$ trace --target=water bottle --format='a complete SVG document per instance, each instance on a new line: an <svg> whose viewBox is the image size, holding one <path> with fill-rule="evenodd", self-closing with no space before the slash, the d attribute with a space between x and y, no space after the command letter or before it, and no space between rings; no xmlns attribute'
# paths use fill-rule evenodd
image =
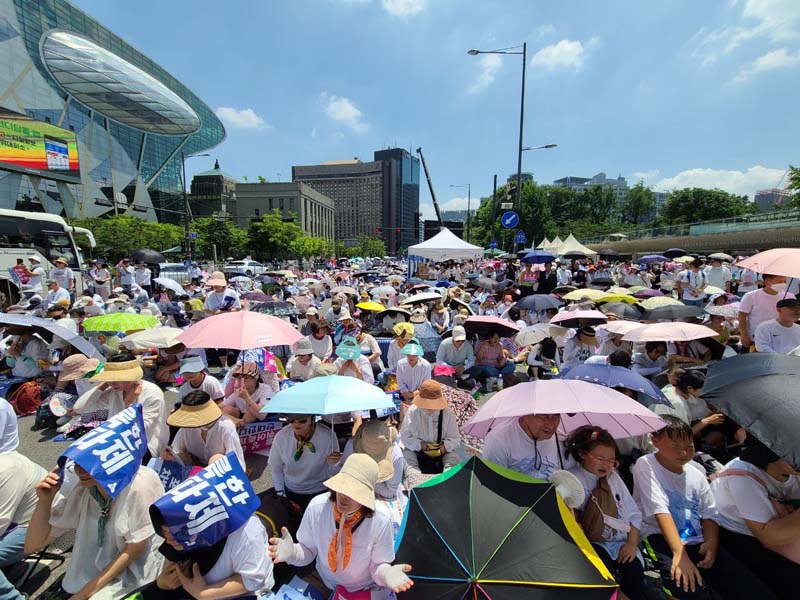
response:
<svg viewBox="0 0 800 600"><path fill-rule="evenodd" d="M496 387L497 391L499 391L503 390L504 384L503 378L504 377L500 376L496 379Z"/></svg>

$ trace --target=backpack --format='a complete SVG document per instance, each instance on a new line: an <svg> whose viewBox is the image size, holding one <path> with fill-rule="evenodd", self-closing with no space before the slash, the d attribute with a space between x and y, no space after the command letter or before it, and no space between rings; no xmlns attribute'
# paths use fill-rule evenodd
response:
<svg viewBox="0 0 800 600"><path fill-rule="evenodd" d="M42 403L42 395L39 383L34 381L27 381L19 386L8 398L8 402L14 407L15 413L19 416L23 416L36 413L37 410Z"/></svg>
<svg viewBox="0 0 800 600"><path fill-rule="evenodd" d="M589 498L581 515L580 523L587 538L592 542L601 542L606 540L603 535L606 527L605 517L618 518L618 510L614 496L606 477L598 478L598 483L594 490L590 493Z"/></svg>

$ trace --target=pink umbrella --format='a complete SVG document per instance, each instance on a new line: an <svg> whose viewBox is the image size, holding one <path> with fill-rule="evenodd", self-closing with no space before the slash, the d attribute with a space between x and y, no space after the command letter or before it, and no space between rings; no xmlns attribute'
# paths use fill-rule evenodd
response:
<svg viewBox="0 0 800 600"><path fill-rule="evenodd" d="M604 313L596 310L573 310L559 313L550 320L550 324L557 324L567 328L591 326L606 323L608 319Z"/></svg>
<svg viewBox="0 0 800 600"><path fill-rule="evenodd" d="M558 434L565 435L583 425L592 425L603 427L616 439L635 436L658 430L664 426L664 422L660 417L631 398L615 390L588 381L555 379L551 380L538 380L519 384L496 393L469 421L463 429L463 433L482 438L491 430L515 418L533 414L558 414L562 416Z"/></svg>
<svg viewBox="0 0 800 600"><path fill-rule="evenodd" d="M179 336L177 340L191 348L222 348L242 350L280 345L292 345L303 336L289 323L280 318L250 311L237 311L208 317L192 325Z"/></svg>
<svg viewBox="0 0 800 600"><path fill-rule="evenodd" d="M673 342L688 341L718 336L717 332L710 328L702 325L680 322L662 322L643 326L635 329L624 335L623 339L627 341L636 342L660 341L667 342Z"/></svg>
<svg viewBox="0 0 800 600"><path fill-rule="evenodd" d="M800 277L800 248L774 248L737 261L735 265L763 274L765 273L779 275L794 278Z"/></svg>
<svg viewBox="0 0 800 600"><path fill-rule="evenodd" d="M634 330L644 327L643 323L633 321L617 320L597 326L613 334L624 335L629 333Z"/></svg>
<svg viewBox="0 0 800 600"><path fill-rule="evenodd" d="M513 322L493 316L469 316L464 324L465 330L481 335L497 332L500 337L512 337L518 333L519 329Z"/></svg>
<svg viewBox="0 0 800 600"><path fill-rule="evenodd" d="M633 296L640 299L644 299L652 297L662 296L665 295L661 291L656 289L648 288L634 293Z"/></svg>

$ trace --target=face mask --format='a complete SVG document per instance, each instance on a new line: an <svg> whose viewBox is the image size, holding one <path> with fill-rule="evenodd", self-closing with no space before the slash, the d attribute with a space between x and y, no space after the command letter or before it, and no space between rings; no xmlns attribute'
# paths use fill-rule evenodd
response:
<svg viewBox="0 0 800 600"><path fill-rule="evenodd" d="M778 292L785 292L788 288L788 284L784 283L777 283L779 284L774 284L770 287L774 290Z"/></svg>

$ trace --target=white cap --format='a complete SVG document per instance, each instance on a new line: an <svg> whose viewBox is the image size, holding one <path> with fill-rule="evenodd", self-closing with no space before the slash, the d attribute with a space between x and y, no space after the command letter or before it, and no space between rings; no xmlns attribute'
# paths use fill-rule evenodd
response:
<svg viewBox="0 0 800 600"><path fill-rule="evenodd" d="M461 341L466 340L466 332L463 326L458 325L453 328L452 333L452 337L453 341Z"/></svg>
<svg viewBox="0 0 800 600"><path fill-rule="evenodd" d="M28 257L28 260L31 261L42 262L42 258L37 255L32 255Z"/></svg>

